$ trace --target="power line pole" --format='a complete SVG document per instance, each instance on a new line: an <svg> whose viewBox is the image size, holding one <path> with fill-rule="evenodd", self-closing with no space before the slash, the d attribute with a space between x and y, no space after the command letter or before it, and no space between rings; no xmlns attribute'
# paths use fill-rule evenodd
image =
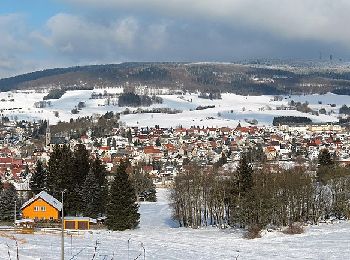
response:
<svg viewBox="0 0 350 260"><path fill-rule="evenodd" d="M14 205L14 224L16 228L16 215L17 207L16 202L17 204L16 200L15 198Z"/></svg>
<svg viewBox="0 0 350 260"><path fill-rule="evenodd" d="M63 207L64 203L64 192L66 191L62 191L61 194L62 209L61 210L61 260L64 260L64 205Z"/></svg>

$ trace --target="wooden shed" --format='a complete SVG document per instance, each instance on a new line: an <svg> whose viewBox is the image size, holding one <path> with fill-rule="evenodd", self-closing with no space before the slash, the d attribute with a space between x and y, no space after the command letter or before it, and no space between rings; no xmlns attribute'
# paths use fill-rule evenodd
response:
<svg viewBox="0 0 350 260"><path fill-rule="evenodd" d="M64 220L64 229L84 230L89 230L92 223L96 223L96 220L93 219L88 217L65 217Z"/></svg>

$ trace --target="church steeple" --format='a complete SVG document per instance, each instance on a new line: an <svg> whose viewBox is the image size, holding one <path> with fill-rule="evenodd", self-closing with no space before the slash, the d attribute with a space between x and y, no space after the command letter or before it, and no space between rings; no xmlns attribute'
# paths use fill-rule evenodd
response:
<svg viewBox="0 0 350 260"><path fill-rule="evenodd" d="M46 132L46 146L49 146L51 143L51 135L49 121L48 119L46 122L47 123Z"/></svg>

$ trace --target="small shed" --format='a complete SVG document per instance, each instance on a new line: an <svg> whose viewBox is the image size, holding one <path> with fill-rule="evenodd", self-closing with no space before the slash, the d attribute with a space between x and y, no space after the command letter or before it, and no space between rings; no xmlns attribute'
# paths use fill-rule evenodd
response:
<svg viewBox="0 0 350 260"><path fill-rule="evenodd" d="M96 224L96 220L88 217L65 217L64 220L64 229L84 230L89 230L91 224Z"/></svg>

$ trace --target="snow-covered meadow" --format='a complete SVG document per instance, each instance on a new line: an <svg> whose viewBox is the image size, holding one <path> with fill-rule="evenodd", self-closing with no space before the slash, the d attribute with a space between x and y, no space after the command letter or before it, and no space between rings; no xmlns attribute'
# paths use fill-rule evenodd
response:
<svg viewBox="0 0 350 260"><path fill-rule="evenodd" d="M159 125L162 127L173 127L180 126L189 127L193 125L200 126L208 126L219 127L224 126L235 127L239 122L244 125L253 119L257 120L259 125L271 125L274 116L306 116L310 118L315 122L336 122L338 114L339 108L344 104L350 105L350 100L348 96L343 96L331 94L321 95L311 95L284 97L279 101L273 101L273 96L241 96L233 94L222 94L222 99L218 100L211 100L198 98L198 94L193 93L182 95L161 95L164 104L155 104L150 107L144 109L159 108L167 108L180 110L184 112L177 114L163 114L151 113L122 115L121 119L126 125L133 126L150 126ZM87 116L104 114L108 111L120 112L126 109L125 107L117 107L117 100L111 98L109 106L106 99L90 99L92 93L118 93L122 92L122 88L110 88L108 89L80 90L68 91L59 100L50 100L52 105L44 108L35 108L34 103L42 100L47 93L36 93L32 91L0 92L0 110L2 115L14 120L30 120L49 119L52 124L62 121L68 121L72 118ZM302 113L297 111L283 110L277 110L277 107L286 106L290 100L303 102L307 101L312 109L316 109L325 108L327 112L334 112L329 115L314 115ZM77 106L79 102L85 102L86 106L77 114L72 114L71 110ZM199 106L214 106L216 107L203 110L194 110ZM337 107L330 107L333 103ZM135 110L135 108L130 108L130 110Z"/></svg>
<svg viewBox="0 0 350 260"><path fill-rule="evenodd" d="M350 259L350 222L344 222L306 227L305 234L295 235L286 235L278 231L270 232L264 232L262 238L252 240L242 239L242 231L229 229L221 230L214 228L192 229L178 228L175 222L171 220L171 209L169 208L166 189L157 189L158 203L141 203L140 210L141 216L140 227L136 230L120 232L110 232L105 230L89 232L65 236L65 259L97 259L101 260L120 259L219 259L344 259ZM10 252L11 259L15 259L16 255L15 239L18 239L19 256L20 260L47 259L60 259L60 234L47 234L38 232L33 235L24 235L0 232L0 259L10 259L8 253Z"/></svg>

